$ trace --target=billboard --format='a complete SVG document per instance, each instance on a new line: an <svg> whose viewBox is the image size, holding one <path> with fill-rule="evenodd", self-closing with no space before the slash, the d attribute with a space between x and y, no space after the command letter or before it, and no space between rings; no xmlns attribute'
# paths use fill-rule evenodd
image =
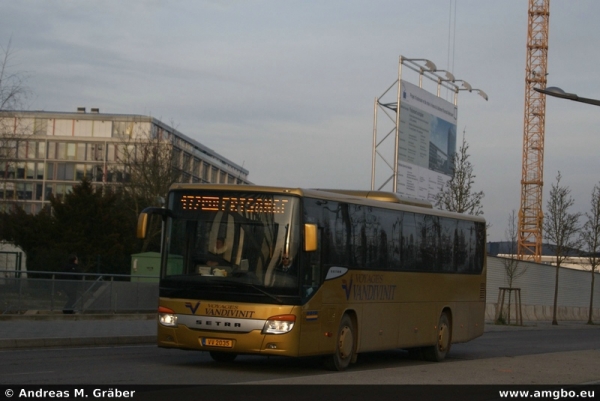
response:
<svg viewBox="0 0 600 401"><path fill-rule="evenodd" d="M399 88L400 92L397 191L400 195L412 198L427 200L433 202L444 184L450 179L453 174L452 158L456 150L456 133L457 109L454 104L432 94L417 86L401 80Z"/></svg>

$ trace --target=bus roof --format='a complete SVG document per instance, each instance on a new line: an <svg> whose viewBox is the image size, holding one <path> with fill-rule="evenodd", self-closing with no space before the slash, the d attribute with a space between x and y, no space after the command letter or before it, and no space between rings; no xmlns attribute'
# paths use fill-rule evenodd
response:
<svg viewBox="0 0 600 401"><path fill-rule="evenodd" d="M399 196L391 192L379 191L354 190L332 189L313 189L286 187L263 186L259 185L213 184L201 184L175 183L170 187L170 191L201 190L255 192L286 194L304 197L319 198L334 201L339 201L376 207L409 211L470 220L485 222L483 217L459 213L445 211L440 209L436 209L427 201L405 198ZM422 209L430 209L426 211Z"/></svg>

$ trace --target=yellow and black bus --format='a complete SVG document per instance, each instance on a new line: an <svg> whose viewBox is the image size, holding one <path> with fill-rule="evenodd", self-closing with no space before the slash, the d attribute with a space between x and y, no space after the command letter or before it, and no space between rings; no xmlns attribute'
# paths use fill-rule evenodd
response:
<svg viewBox="0 0 600 401"><path fill-rule="evenodd" d="M362 352L402 348L435 362L444 359L452 343L468 341L483 334L486 280L485 251L485 222L483 218L435 210L427 203L403 199L388 192L304 189L245 185L175 184L170 190L165 208L146 208L139 217L138 237L145 238L149 215L162 215L163 226L158 318L158 347L208 351L215 361L232 362L238 354L275 355L294 357L324 355L327 368L343 371Z"/></svg>

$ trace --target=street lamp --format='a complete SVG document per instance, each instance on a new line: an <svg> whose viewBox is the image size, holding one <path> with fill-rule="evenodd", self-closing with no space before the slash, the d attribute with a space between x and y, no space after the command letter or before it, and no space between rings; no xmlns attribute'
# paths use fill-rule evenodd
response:
<svg viewBox="0 0 600 401"><path fill-rule="evenodd" d="M456 79L455 79L454 75L450 72L445 70L435 70L434 73L440 72L444 72L446 76L447 79L444 79L436 74L438 81L437 90L437 96L440 97L440 91L442 84L442 82L450 82L454 83Z"/></svg>
<svg viewBox="0 0 600 401"><path fill-rule="evenodd" d="M550 87L545 89L536 88L532 88L538 92L550 96L574 101L584 103L600 106L600 100L579 97L578 95L572 93L568 93L564 92L561 88L555 87Z"/></svg>
<svg viewBox="0 0 600 401"><path fill-rule="evenodd" d="M428 70L433 72L437 69L436 65L431 61L427 59L411 59L405 58L401 55L401 63L402 65L405 61L410 62L415 65L417 61L425 63L424 67ZM421 70L422 71L423 71L423 67L419 66Z"/></svg>
<svg viewBox="0 0 600 401"><path fill-rule="evenodd" d="M459 82L463 83L462 84L462 88L455 86L455 90L454 103L455 107L457 104L457 100L458 92L464 90L471 92L475 91L479 95L487 101L488 101L488 97L486 93L482 90L481 89L473 88L472 87L469 83L463 80L455 80L454 83Z"/></svg>
<svg viewBox="0 0 600 401"><path fill-rule="evenodd" d="M422 77L425 72L434 72L437 68L435 64L431 61L427 59L410 59L400 56L399 71L399 76L401 76L401 67L407 62L406 66L414 71L419 72L419 87L422 88ZM423 62L425 66L423 66L415 62Z"/></svg>

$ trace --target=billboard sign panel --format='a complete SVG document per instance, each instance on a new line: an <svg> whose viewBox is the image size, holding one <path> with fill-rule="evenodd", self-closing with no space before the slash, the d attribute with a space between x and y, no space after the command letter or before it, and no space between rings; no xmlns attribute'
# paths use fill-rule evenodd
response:
<svg viewBox="0 0 600 401"><path fill-rule="evenodd" d="M401 80L399 89L400 95L397 192L401 195L412 198L427 200L433 202L444 184L453 176L452 158L456 150L456 135L457 109L454 104L432 94L417 86Z"/></svg>

